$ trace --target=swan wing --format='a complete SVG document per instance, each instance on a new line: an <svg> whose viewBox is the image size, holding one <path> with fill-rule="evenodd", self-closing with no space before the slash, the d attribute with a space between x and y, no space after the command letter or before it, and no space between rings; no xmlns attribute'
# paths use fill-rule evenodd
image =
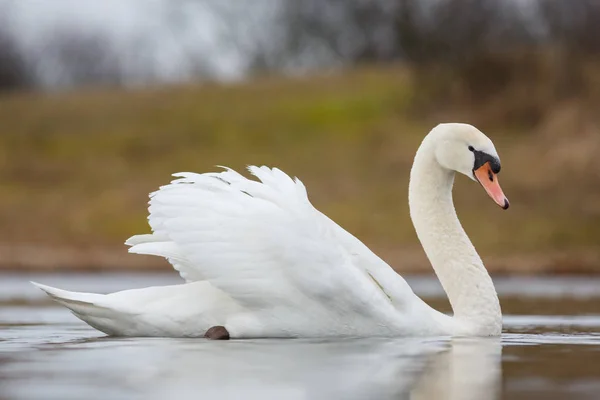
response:
<svg viewBox="0 0 600 400"><path fill-rule="evenodd" d="M345 231L314 208L309 201L305 187L300 180L291 178L278 169L252 166L248 170L261 181L250 180L230 169L217 173L181 173L173 175L179 178L151 194L149 222L154 234L137 236L129 240L131 253L152 254L168 258L187 281L208 280L211 284L227 293L244 307L253 310L280 308L293 309L327 304L330 317L332 308L338 316L345 313L362 314L374 319L379 314L391 313L394 307L389 296L364 266L364 249L358 249L352 240L340 240Z"/></svg>

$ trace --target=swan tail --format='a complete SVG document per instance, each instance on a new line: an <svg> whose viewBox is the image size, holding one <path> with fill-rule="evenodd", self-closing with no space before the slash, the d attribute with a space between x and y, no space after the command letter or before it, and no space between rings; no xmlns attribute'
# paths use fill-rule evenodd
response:
<svg viewBox="0 0 600 400"><path fill-rule="evenodd" d="M245 311L226 294L205 281L183 284L132 289L106 294L99 294L72 292L33 282L31 283L49 295L53 300L66 307L78 318L92 327L106 334L113 336L146 337L202 337L211 326L224 325L228 317Z"/></svg>
<svg viewBox="0 0 600 400"><path fill-rule="evenodd" d="M94 304L97 299L103 295L87 293L72 292L52 287L35 282L30 282L43 291L54 300L63 305L74 310L75 311L82 306L87 307Z"/></svg>
<svg viewBox="0 0 600 400"><path fill-rule="evenodd" d="M110 307L103 305L106 295L89 293L76 292L72 292L37 283L32 281L31 283L46 293L53 300L69 309L74 315L91 326L107 334L112 335L117 334L116 330L112 327L115 316L118 312Z"/></svg>

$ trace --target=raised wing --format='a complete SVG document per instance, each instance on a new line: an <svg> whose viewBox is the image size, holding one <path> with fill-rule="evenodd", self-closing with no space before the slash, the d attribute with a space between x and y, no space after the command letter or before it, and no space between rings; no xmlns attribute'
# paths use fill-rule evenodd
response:
<svg viewBox="0 0 600 400"><path fill-rule="evenodd" d="M310 204L304 185L297 179L293 180L280 170L263 167L249 167L250 172L259 178L260 182L248 179L232 170L216 173L195 174L191 173L175 174L179 178L151 195L149 221L154 234L131 237L128 243L133 245L129 252L162 256L168 258L187 281L207 280L250 309L262 309L287 305L297 307L311 303L326 303L328 307L338 307L340 312L373 313L388 313L393 306L392 301L397 294L406 295L397 285L404 286L412 293L404 281L359 241L319 212ZM384 289L382 271L387 271L398 279L390 290Z"/></svg>

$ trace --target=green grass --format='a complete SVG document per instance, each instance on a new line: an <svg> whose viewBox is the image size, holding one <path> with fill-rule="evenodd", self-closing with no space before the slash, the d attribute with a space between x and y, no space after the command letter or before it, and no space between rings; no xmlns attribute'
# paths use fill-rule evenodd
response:
<svg viewBox="0 0 600 400"><path fill-rule="evenodd" d="M172 172L213 170L215 165L228 165L239 170L249 163L276 166L303 180L315 205L384 256L398 249L419 249L408 215L407 196L408 176L414 153L424 135L438 122L434 114L426 118L413 113L410 102L414 94L405 71L398 67L361 69L336 75L294 79L270 78L237 85L197 85L128 91L96 90L59 94L23 94L0 98L0 242L72 246L104 246L122 251L122 241L133 234L147 232L146 218L147 193L168 181ZM576 142L584 149L600 145L592 130L590 134L571 134L579 120L577 116L529 131L497 126L482 127L495 142L503 161L501 183L512 204L510 211L500 211L476 184L459 176L455 193L458 212L475 245L485 255L508 255L563 251L597 253L600 234L600 175L595 152L563 151ZM444 117L444 121L459 120L470 122L473 111L467 109ZM562 136L551 132L559 125L566 131Z"/></svg>

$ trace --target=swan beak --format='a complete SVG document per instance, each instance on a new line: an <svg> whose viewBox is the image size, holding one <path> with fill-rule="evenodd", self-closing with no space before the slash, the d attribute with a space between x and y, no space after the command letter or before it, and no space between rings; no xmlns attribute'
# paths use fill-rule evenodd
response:
<svg viewBox="0 0 600 400"><path fill-rule="evenodd" d="M499 184L497 175L492 171L490 163L486 161L482 166L475 170L473 172L477 180L483 187L487 193L495 202L497 204L505 210L509 208L509 202L502 190Z"/></svg>

